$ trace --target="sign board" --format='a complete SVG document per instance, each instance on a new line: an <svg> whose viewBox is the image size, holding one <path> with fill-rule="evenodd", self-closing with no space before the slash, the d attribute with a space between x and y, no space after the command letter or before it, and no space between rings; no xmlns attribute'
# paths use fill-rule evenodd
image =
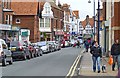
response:
<svg viewBox="0 0 120 78"><path fill-rule="evenodd" d="M107 21L105 21L105 26L108 27L109 25L109 20Z"/></svg>
<svg viewBox="0 0 120 78"><path fill-rule="evenodd" d="M11 30L11 25L4 24L0 24L0 30Z"/></svg>

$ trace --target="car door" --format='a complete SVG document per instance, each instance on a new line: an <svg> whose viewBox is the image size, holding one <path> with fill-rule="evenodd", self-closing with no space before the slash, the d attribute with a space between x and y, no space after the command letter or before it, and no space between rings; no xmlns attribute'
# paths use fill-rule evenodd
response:
<svg viewBox="0 0 120 78"><path fill-rule="evenodd" d="M7 58L8 56L10 58L12 53L10 52L12 51L8 50L8 48L7 44L1 44L5 46L3 46L3 51Z"/></svg>

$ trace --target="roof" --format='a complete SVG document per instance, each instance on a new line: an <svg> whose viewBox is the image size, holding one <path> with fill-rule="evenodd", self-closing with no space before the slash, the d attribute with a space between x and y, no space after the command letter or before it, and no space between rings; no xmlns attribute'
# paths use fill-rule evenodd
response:
<svg viewBox="0 0 120 78"><path fill-rule="evenodd" d="M92 28L94 25L94 19L93 18L89 18L89 23L91 26ZM83 28L85 28L87 23L86 20L86 19L83 21L81 21L82 23Z"/></svg>
<svg viewBox="0 0 120 78"><path fill-rule="evenodd" d="M57 6L54 2L49 2L51 6L52 7L56 8L60 10L63 10Z"/></svg>
<svg viewBox="0 0 120 78"><path fill-rule="evenodd" d="M75 10L73 11L76 17L79 18L79 11L77 10Z"/></svg>
<svg viewBox="0 0 120 78"><path fill-rule="evenodd" d="M38 3L39 2L11 2L11 7L15 14L16 15L37 15Z"/></svg>

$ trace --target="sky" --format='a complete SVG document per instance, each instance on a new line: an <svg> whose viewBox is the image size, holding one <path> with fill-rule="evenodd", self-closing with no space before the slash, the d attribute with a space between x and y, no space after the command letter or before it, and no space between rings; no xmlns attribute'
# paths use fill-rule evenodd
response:
<svg viewBox="0 0 120 78"><path fill-rule="evenodd" d="M59 0L61 4L66 3L70 5L73 11L74 10L79 10L79 12L80 20L83 21L86 17L86 15L89 15L91 18L94 14L94 11L93 0L91 0L91 3L88 3L89 0ZM99 0L95 0L96 2L96 10L98 6L97 5L97 1ZM102 7L101 6L101 8L102 8Z"/></svg>

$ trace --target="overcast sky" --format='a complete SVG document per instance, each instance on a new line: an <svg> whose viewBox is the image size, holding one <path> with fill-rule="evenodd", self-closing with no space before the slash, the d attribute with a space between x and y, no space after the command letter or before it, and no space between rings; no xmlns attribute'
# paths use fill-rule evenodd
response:
<svg viewBox="0 0 120 78"><path fill-rule="evenodd" d="M72 10L79 10L80 16L80 20L84 20L87 14L88 15L91 17L93 16L93 0L91 0L91 3L88 3L88 0L58 0L62 3L60 4L67 3L70 5L71 5ZM97 8L97 1L99 0L96 0L96 10Z"/></svg>

